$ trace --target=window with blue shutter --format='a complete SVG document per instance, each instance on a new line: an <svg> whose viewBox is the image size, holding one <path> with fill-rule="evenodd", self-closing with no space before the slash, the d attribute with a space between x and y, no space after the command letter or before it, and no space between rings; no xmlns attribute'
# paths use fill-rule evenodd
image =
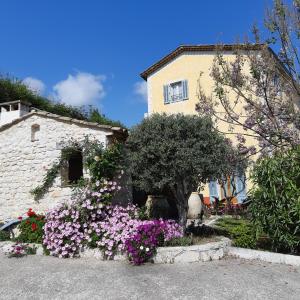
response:
<svg viewBox="0 0 300 300"><path fill-rule="evenodd" d="M246 187L245 176L243 175L239 176L237 176L235 182L236 180L236 184L237 198L239 203L243 202L243 200L245 200L247 196L246 191Z"/></svg>
<svg viewBox="0 0 300 300"><path fill-rule="evenodd" d="M179 81L168 84L163 86L164 102L166 104L182 101L188 99L188 84L187 80L181 80L183 81Z"/></svg>
<svg viewBox="0 0 300 300"><path fill-rule="evenodd" d="M218 185L217 181L210 181L209 184L209 194L211 203L215 201L215 198L219 198Z"/></svg>

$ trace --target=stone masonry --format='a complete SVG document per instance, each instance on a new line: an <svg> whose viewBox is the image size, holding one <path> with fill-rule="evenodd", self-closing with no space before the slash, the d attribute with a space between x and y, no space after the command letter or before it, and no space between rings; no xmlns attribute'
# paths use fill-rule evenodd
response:
<svg viewBox="0 0 300 300"><path fill-rule="evenodd" d="M114 131L120 132L123 129L104 126L50 114L45 112L33 112L24 117L4 126L0 127L0 221L9 218L14 218L24 213L30 208L40 212L44 212L56 205L60 201L69 198L72 190L68 187L62 187L60 175L57 177L53 186L45 196L45 197L38 202L34 201L33 197L30 193L31 190L41 184L47 171L60 156L62 145L71 139L81 141L87 134L90 138L94 138L106 145L109 137L115 133ZM32 130L37 127L40 129L35 133L34 141L32 138Z"/></svg>

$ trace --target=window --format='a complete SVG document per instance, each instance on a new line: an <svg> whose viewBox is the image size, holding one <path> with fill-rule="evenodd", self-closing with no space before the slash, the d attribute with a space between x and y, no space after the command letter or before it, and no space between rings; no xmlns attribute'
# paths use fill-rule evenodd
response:
<svg viewBox="0 0 300 300"><path fill-rule="evenodd" d="M35 124L31 126L31 141L34 142L39 140L39 136L38 136L40 129L40 125L36 124Z"/></svg>
<svg viewBox="0 0 300 300"><path fill-rule="evenodd" d="M63 186L68 186L68 185L77 183L79 179L83 178L83 161L82 152L80 151L74 151L70 156L68 160L64 164L61 171L62 185Z"/></svg>
<svg viewBox="0 0 300 300"><path fill-rule="evenodd" d="M242 176L237 176L235 179L236 186L237 198L239 203L243 202L247 197L246 188L246 179L244 175L240 175Z"/></svg>
<svg viewBox="0 0 300 300"><path fill-rule="evenodd" d="M209 194L211 203L215 201L217 197L219 199L218 185L217 181L213 180L215 181L210 181L209 184Z"/></svg>
<svg viewBox="0 0 300 300"><path fill-rule="evenodd" d="M164 85L164 103L167 104L185 100L189 99L188 98L188 87L187 80L181 80L183 81L179 81L171 83L167 85Z"/></svg>
<svg viewBox="0 0 300 300"><path fill-rule="evenodd" d="M237 173L237 175L233 177L232 176L225 178L222 179L221 197L224 198L228 197L232 197L236 199L238 203L242 203L247 197L246 188L246 179L245 175Z"/></svg>

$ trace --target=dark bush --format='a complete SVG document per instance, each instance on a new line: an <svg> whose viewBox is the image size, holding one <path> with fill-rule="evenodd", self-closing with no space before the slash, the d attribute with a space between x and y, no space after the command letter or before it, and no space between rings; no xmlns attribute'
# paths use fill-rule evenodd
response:
<svg viewBox="0 0 300 300"><path fill-rule="evenodd" d="M255 165L252 176L254 187L251 193L252 200L250 206L250 211L253 223L258 234L264 233L271 239L273 251L283 252L300 253L300 147L283 153L276 153L271 157L262 159Z"/></svg>
<svg viewBox="0 0 300 300"><path fill-rule="evenodd" d="M0 241L5 241L10 240L10 233L8 231L0 230Z"/></svg>

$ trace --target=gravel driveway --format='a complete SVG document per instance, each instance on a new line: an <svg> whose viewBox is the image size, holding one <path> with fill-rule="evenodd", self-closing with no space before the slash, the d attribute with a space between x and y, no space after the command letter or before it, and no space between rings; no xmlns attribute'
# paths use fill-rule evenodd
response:
<svg viewBox="0 0 300 300"><path fill-rule="evenodd" d="M9 259L0 253L0 299L126 299L218 299L273 299L300 299L300 269L288 266L231 259L201 263L165 265L157 265L149 264L138 267L131 266L123 262L104 262L93 259L69 259L63 260L51 257L31 256L19 259L13 258Z"/></svg>

